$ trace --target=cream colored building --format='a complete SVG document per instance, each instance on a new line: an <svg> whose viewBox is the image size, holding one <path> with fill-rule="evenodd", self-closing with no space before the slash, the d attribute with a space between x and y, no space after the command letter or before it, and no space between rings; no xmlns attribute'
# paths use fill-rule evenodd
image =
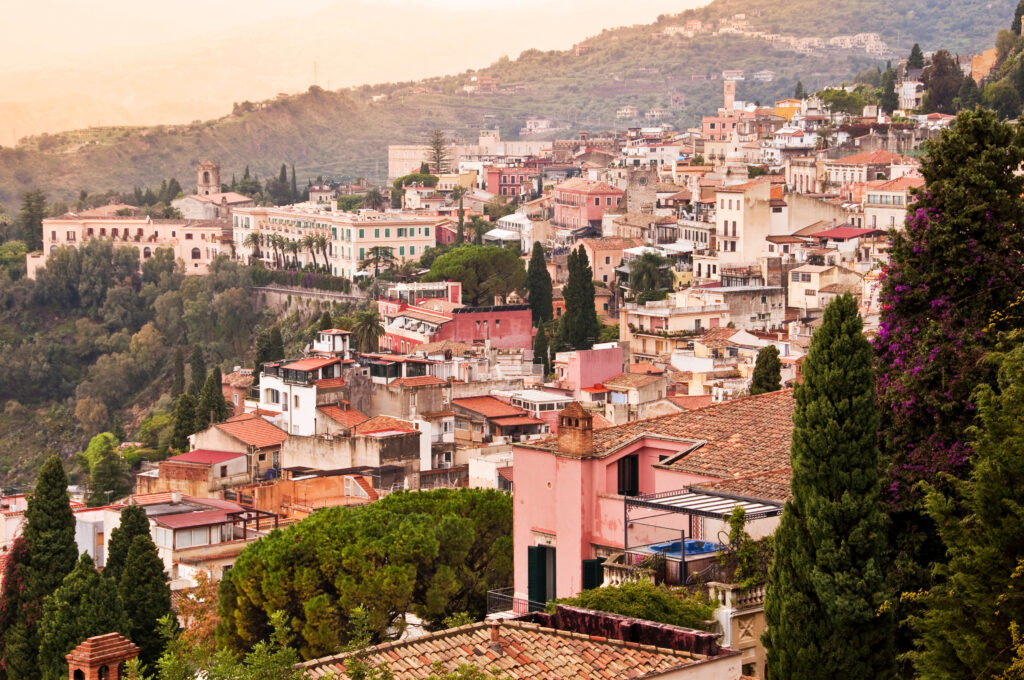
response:
<svg viewBox="0 0 1024 680"><path fill-rule="evenodd" d="M95 239L108 239L115 248L127 247L137 250L140 260L150 259L158 248L171 248L176 259L183 261L186 274L205 274L212 259L220 254L231 255L231 237L224 234L230 222L223 220L192 221L179 219L153 219L146 217L123 217L119 216L89 217L69 213L59 217L43 219L43 251L27 255L27 276L34 279L39 268L44 267L49 257L63 246L78 248Z"/></svg>
<svg viewBox="0 0 1024 680"><path fill-rule="evenodd" d="M869 187L865 190L865 198L863 206L866 228L883 229L902 228L908 211L908 206L914 199L910 193L912 189L918 189L924 185L924 178L906 176Z"/></svg>
<svg viewBox="0 0 1024 680"><path fill-rule="evenodd" d="M353 278L360 269L360 263L367 259L375 246L390 249L396 265L419 259L427 248L436 244L436 227L444 218L403 213L362 210L357 213L342 213L307 203L288 206L243 208L236 210L233 216L234 238L239 257L273 263L273 252L265 244L260 250L260 257L256 257L255 247L248 243L250 234L257 233L266 236L279 235L287 241L303 241L307 235L325 236L328 242L327 257L332 275ZM322 266L324 258L322 252L312 253L301 246L297 256L300 265L312 264L315 258Z"/></svg>
<svg viewBox="0 0 1024 680"><path fill-rule="evenodd" d="M839 266L805 264L789 272L789 306L809 312L823 310L833 298L845 292L861 295L862 276L856 272Z"/></svg>

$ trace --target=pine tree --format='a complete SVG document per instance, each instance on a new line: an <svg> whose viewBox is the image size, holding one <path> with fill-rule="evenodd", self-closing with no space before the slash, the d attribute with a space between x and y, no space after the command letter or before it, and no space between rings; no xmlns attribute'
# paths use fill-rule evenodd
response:
<svg viewBox="0 0 1024 680"><path fill-rule="evenodd" d="M127 635L140 649L139 659L147 666L153 668L165 645L157 625L160 618L171 613L170 591L163 563L151 538L148 534L135 536L132 542L118 588L127 621Z"/></svg>
<svg viewBox="0 0 1024 680"><path fill-rule="evenodd" d="M897 74L892 68L888 67L883 73L880 82L881 95L879 105L882 111L890 114L899 107L899 98L896 89Z"/></svg>
<svg viewBox="0 0 1024 680"><path fill-rule="evenodd" d="M527 286L532 315L533 326L537 327L553 318L552 298L553 294L551 278L547 269L543 246L539 241L534 243L527 271Z"/></svg>
<svg viewBox="0 0 1024 680"><path fill-rule="evenodd" d="M174 355L172 369L172 380L171 395L172 399L177 398L184 390L185 384L183 352L180 347L176 347Z"/></svg>
<svg viewBox="0 0 1024 680"><path fill-rule="evenodd" d="M75 542L75 522L67 492L68 480L59 456L53 455L43 464L26 511L26 522L23 534L29 563L23 567L23 584L21 606L14 624L5 636L5 653L4 666L10 680L38 680L40 673L39 665L40 627L44 600L54 592L74 567L77 550Z"/></svg>
<svg viewBox="0 0 1024 680"><path fill-rule="evenodd" d="M175 410L173 431L171 439L170 446L179 451L187 451L189 447L188 436L195 432L197 400L189 393L185 393L179 397Z"/></svg>
<svg viewBox="0 0 1024 680"><path fill-rule="evenodd" d="M26 242L26 246L30 252L41 250L43 246L42 233L42 221L47 215L47 202L46 195L39 189L26 192L22 195L22 204L19 216L19 223Z"/></svg>
<svg viewBox="0 0 1024 680"><path fill-rule="evenodd" d="M148 536L150 532L149 522L144 509L137 505L128 505L121 511L119 526L112 529L108 543L107 558L102 575L112 578L115 582L119 582L127 561L128 552L135 537L144 535Z"/></svg>
<svg viewBox="0 0 1024 680"><path fill-rule="evenodd" d="M1019 0L1015 11L1011 29L1015 34L1020 35L1022 34L1022 17L1024 17L1024 0Z"/></svg>
<svg viewBox="0 0 1024 680"><path fill-rule="evenodd" d="M590 349L600 336L600 325L594 305L595 290L593 283L593 276L588 257L581 245L577 250L571 251L568 257L568 280L563 289L563 296L565 303L565 312L560 322L559 329L560 344L576 349Z"/></svg>
<svg viewBox="0 0 1024 680"><path fill-rule="evenodd" d="M203 387L195 413L194 423L195 431L200 431L211 425L225 420L231 413L227 402L223 395L218 381L219 369L215 369L208 377Z"/></svg>
<svg viewBox="0 0 1024 680"><path fill-rule="evenodd" d="M1024 528L1020 511L1024 503L1024 347L1019 344L1010 352L998 356L998 388L983 384L976 393L978 423L971 431L974 453L972 470L966 479L952 481L949 486L933 487L926 498L926 508L947 547L948 563L936 565L933 580L936 584L923 599L923 612L911 620L918 637L919 649L913 656L918 677L952 679L984 676L999 678L1012 659L1004 652L1012 646L1011 623L1024 624L1024 600L1014 586L1024 561Z"/></svg>
<svg viewBox="0 0 1024 680"><path fill-rule="evenodd" d="M449 162L451 158L450 151L450 144L443 132L439 129L435 129L431 134L428 140L427 161L430 165L430 169L435 173L442 174L448 171Z"/></svg>
<svg viewBox="0 0 1024 680"><path fill-rule="evenodd" d="M815 332L804 366L804 381L795 388L796 404L791 454L792 471L792 500L787 502L775 538L775 557L771 566L765 604L767 631L763 637L771 678L893 678L895 670L892 616L881 608L886 596L887 545L886 518L882 504L877 443L878 416L875 404L871 345L864 336L855 300L848 293L832 302L826 309L821 327Z"/></svg>
<svg viewBox="0 0 1024 680"><path fill-rule="evenodd" d="M958 93L956 102L958 110L973 110L980 102L981 98L981 94L973 78L968 76L963 79L960 89Z"/></svg>
<svg viewBox="0 0 1024 680"><path fill-rule="evenodd" d="M545 377L551 373L551 363L549 353L549 345L546 332L542 325L537 330L534 340L533 349L534 354L533 361L534 364L542 364Z"/></svg>
<svg viewBox="0 0 1024 680"><path fill-rule="evenodd" d="M83 553L74 569L64 580L61 586L45 601L40 629L39 663L44 680L60 680L69 676L65 655L87 638L112 632L128 633L121 601L113 581L103 577L96 571L93 561L87 553Z"/></svg>
<svg viewBox="0 0 1024 680"><path fill-rule="evenodd" d="M773 345L769 345L759 350L753 372L750 390L750 395L756 395L774 391L781 389L781 365L778 348Z"/></svg>
<svg viewBox="0 0 1024 680"><path fill-rule="evenodd" d="M197 398L207 378L207 373L202 351L197 344L193 349L189 361L191 374L190 379L189 394Z"/></svg>
<svg viewBox="0 0 1024 680"><path fill-rule="evenodd" d="M325 311L320 318L317 327L319 331L324 331L333 328L333 320L329 311Z"/></svg>
<svg viewBox="0 0 1024 680"><path fill-rule="evenodd" d="M104 505L121 498L131 493L131 479L126 465L123 459L113 446L107 446L101 450L95 464L92 468L88 484L89 492L87 503L91 508Z"/></svg>

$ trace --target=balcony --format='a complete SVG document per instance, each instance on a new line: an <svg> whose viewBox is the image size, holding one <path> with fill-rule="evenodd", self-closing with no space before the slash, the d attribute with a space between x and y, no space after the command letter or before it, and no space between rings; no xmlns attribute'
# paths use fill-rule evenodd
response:
<svg viewBox="0 0 1024 680"><path fill-rule="evenodd" d="M545 603L534 602L524 598L516 597L513 587L487 591L487 617L497 614L506 614L510 613L516 616L522 615L534 611L544 611Z"/></svg>
<svg viewBox="0 0 1024 680"><path fill-rule="evenodd" d="M739 585L712 581L707 584L708 595L711 599L718 602L720 606L734 611L743 610L751 610L763 608L765 596L765 585L755 586L747 590L742 589Z"/></svg>

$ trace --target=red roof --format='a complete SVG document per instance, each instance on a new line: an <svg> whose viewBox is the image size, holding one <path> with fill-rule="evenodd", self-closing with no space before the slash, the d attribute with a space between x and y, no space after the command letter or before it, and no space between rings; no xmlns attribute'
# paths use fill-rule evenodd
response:
<svg viewBox="0 0 1024 680"><path fill-rule="evenodd" d="M480 397L474 397L453 399L452 404L480 414L488 418L495 418L526 415L526 411L520 408L508 404L490 396L484 396Z"/></svg>
<svg viewBox="0 0 1024 680"><path fill-rule="evenodd" d="M318 332L331 335L346 335L350 334L350 331L334 328L323 330Z"/></svg>
<svg viewBox="0 0 1024 680"><path fill-rule="evenodd" d="M322 412L331 419L350 428L368 420L368 417L357 410L353 409L344 409L336 405L327 405L323 406L319 406L318 410Z"/></svg>
<svg viewBox="0 0 1024 680"><path fill-rule="evenodd" d="M411 432L417 431L413 422L388 416L377 416L362 422L355 426L354 430L357 434L364 435L388 431Z"/></svg>
<svg viewBox="0 0 1024 680"><path fill-rule="evenodd" d="M227 511L220 509L212 509L203 511L175 514L161 515L153 518L154 522L167 528L176 529L222 524L227 521Z"/></svg>
<svg viewBox="0 0 1024 680"><path fill-rule="evenodd" d="M248 445L260 448L278 446L284 442L288 435L285 431L275 426L266 420L254 414L241 414L216 425L217 428Z"/></svg>
<svg viewBox="0 0 1024 680"><path fill-rule="evenodd" d="M347 384L344 379L340 377L335 377L331 378L326 378L315 381L315 385L319 388L324 389L329 389L334 388L343 387Z"/></svg>
<svg viewBox="0 0 1024 680"><path fill-rule="evenodd" d="M664 374L665 371L649 362L644 361L629 365L629 372L635 374L640 374L659 375Z"/></svg>
<svg viewBox="0 0 1024 680"><path fill-rule="evenodd" d="M303 359L284 365L282 368L289 370L304 371L313 371L340 362L340 358L326 358L312 357Z"/></svg>
<svg viewBox="0 0 1024 680"><path fill-rule="evenodd" d="M833 164L850 165L884 165L896 163L901 164L907 162L909 159L903 156L884 150L876 150L872 151L866 151L841 158L827 161L827 163Z"/></svg>
<svg viewBox="0 0 1024 680"><path fill-rule="evenodd" d="M507 481L512 482L513 480L513 466L509 466L505 467L501 467L497 469L498 474Z"/></svg>
<svg viewBox="0 0 1024 680"><path fill-rule="evenodd" d="M413 387L448 384L446 381L437 376L423 376L405 377L392 381L391 385L397 385L405 387Z"/></svg>
<svg viewBox="0 0 1024 680"><path fill-rule="evenodd" d="M544 424L544 421L528 416L512 416L508 417L494 418L494 423L500 426L535 425L538 424Z"/></svg>
<svg viewBox="0 0 1024 680"><path fill-rule="evenodd" d="M245 455L244 453L236 452L217 451L201 449L191 451L168 458L168 461L192 463L205 464L218 464Z"/></svg>
<svg viewBox="0 0 1024 680"><path fill-rule="evenodd" d="M884 234L884 231L876 229L849 227L845 226L832 228L827 230L810 234L811 238L820 238L834 240L847 240L873 234Z"/></svg>

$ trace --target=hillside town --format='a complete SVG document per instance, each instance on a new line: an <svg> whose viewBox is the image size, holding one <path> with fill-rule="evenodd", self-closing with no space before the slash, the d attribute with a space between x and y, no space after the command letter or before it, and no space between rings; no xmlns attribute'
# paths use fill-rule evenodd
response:
<svg viewBox="0 0 1024 680"><path fill-rule="evenodd" d="M178 217L154 217L120 201L42 219L42 250L26 254L26 279L45 282L68 251L102 240L136 255L140 266L168 257L187 280L217 276L225 261L261 272L248 305L316 323L308 342L260 348L249 365L204 365L202 352L188 360L191 384L174 394L173 441L163 458L138 461L125 488L69 488L76 551L106 572L126 512L143 517L175 604L219 582L237 604L221 604L221 617L238 622L254 601L232 580L256 549L343 509L385 507L417 492L476 489L511 499L510 561L504 583L489 583L476 616L443 627L432 614L440 589L387 619L364 648L320 645L330 634L312 631L318 595L309 594L289 617L304 622L301 672L310 677L356 677L351 663L391 666L397 679L481 664L504 677L768 678L767 566L754 575L737 567L738 550L760 550L794 500L795 392L820 385L825 337L861 323L852 355L894 332L883 316L893 302L884 292L897 233L904 233L925 185L922 156L957 124L954 114L921 112L921 68L896 63L898 108L842 111L819 92L763 103L742 100L745 79L771 80L772 72L722 71L721 106L709 105L698 125L681 131L659 123L659 109L622 105L619 129L570 132L560 121L530 117L514 140L486 125L474 136L439 129L425 142L387 147L387 186L320 179L301 200L274 205L234 190L214 150L193 168L196 183L170 203ZM708 616L683 626L589 607L586 592L640 583L676 588L706 605ZM803 39L751 30L742 13L717 26L691 21L664 29L664 34L740 34L811 55L846 49L898 60L876 32ZM66 657L69 678L119 678L115 668L149 649L122 628L77 641ZM0 497L0 575L30 533L32 493L16 492ZM995 63L985 54L957 61L963 76L981 83ZM120 459L145 444L124 438L107 446ZM482 259L446 264L461 251ZM472 90L499 87L480 77ZM270 635L269 617L257 634Z"/></svg>

